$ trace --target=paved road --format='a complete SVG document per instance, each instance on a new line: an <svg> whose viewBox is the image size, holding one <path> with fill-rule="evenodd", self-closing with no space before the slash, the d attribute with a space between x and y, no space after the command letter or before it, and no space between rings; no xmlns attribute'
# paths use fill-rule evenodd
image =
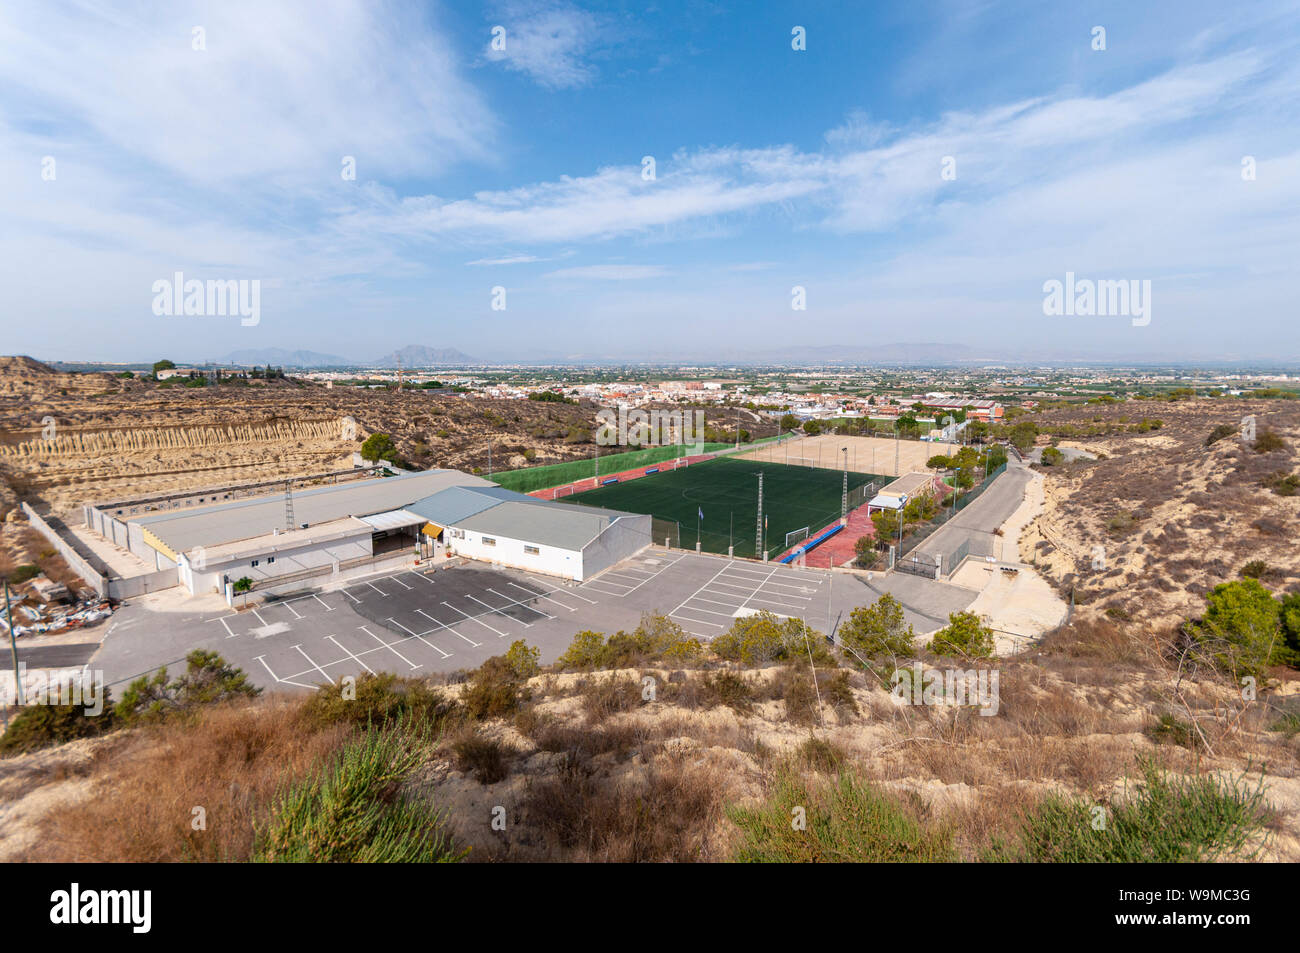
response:
<svg viewBox="0 0 1300 953"><path fill-rule="evenodd" d="M970 552L981 555L993 555L994 530L1001 526L1020 506L1024 499L1025 488L1032 478L1032 470L1012 457L1008 462L1008 468L972 503L918 546L914 552L947 557L965 542L970 542ZM945 564L944 572L951 568Z"/></svg>

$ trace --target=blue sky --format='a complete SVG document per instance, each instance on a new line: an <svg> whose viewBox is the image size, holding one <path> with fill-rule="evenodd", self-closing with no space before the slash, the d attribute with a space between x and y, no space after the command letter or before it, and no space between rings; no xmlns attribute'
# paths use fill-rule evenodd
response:
<svg viewBox="0 0 1300 953"><path fill-rule="evenodd" d="M974 346L983 357L1300 358L1295 285L1300 251L1300 23L1294 3L1125 2L687 3L172 2L10 0L0 11L0 272L7 351L61 360L213 359L236 349L284 346L369 358L406 343L452 346L484 358L713 358L799 346L944 341ZM1044 281L1079 277L1152 281L1151 323L1139 327L1123 317L1044 316ZM260 280L261 319L155 316L152 284L180 270L187 278ZM806 288L806 311L791 310L792 287ZM340 176L344 155L356 158L356 180ZM505 27L505 51L490 48L494 26ZM806 50L791 49L793 27L806 29ZM506 310L491 310L495 286L506 288ZM645 155L655 157L656 179L642 178ZM1094 50L1093 27L1105 27L1105 50ZM955 161L955 180L940 176L945 156ZM1242 178L1244 156L1254 157L1255 179Z"/></svg>

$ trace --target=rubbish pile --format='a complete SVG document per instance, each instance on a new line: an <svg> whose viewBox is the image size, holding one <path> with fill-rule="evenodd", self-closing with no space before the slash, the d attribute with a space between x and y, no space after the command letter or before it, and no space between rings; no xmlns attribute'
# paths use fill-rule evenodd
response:
<svg viewBox="0 0 1300 953"><path fill-rule="evenodd" d="M15 637L71 630L93 624L111 616L113 611L110 601L96 597L68 605L53 605L40 608L24 603L13 606ZM8 635L8 627L1 611L0 614L0 629ZM19 617L26 617L28 624L19 623Z"/></svg>

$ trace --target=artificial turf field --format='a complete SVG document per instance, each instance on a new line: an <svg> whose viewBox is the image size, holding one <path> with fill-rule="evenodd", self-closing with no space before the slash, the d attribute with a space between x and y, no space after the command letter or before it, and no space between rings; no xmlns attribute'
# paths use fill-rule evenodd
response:
<svg viewBox="0 0 1300 953"><path fill-rule="evenodd" d="M680 547L695 548L698 510L704 511L698 538L704 551L726 554L729 542L733 542L735 556L755 556L758 473L764 473L764 512L767 519L765 547L770 557L783 552L786 533L808 526L811 534L840 517L843 471L725 458L721 458L679 469L608 486L562 498L562 502L570 502L653 516L680 525ZM851 491L875 479L879 488L894 478L849 472L849 487ZM728 530L734 524L734 535Z"/></svg>

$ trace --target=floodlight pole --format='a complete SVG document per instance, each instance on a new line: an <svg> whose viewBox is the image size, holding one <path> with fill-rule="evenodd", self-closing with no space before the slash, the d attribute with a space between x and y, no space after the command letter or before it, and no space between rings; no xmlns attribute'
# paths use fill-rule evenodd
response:
<svg viewBox="0 0 1300 953"><path fill-rule="evenodd" d="M758 492L756 526L756 558L759 558L759 554L762 550L763 507L763 471L758 472Z"/></svg>

